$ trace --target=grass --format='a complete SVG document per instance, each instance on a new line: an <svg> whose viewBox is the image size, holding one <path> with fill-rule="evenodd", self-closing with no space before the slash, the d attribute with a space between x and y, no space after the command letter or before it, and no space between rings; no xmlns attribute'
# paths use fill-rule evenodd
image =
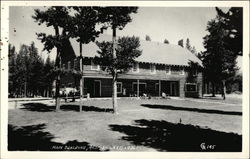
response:
<svg viewBox="0 0 250 159"><path fill-rule="evenodd" d="M202 102L194 99L190 100L159 99L143 100L120 99L118 102L119 115L113 115L111 100L98 100L84 101L82 112L79 112L79 103L63 103L60 112L55 112L54 103L46 102L30 102L24 103L16 109L9 109L9 150L24 150L79 151L178 151L241 151L241 145L242 139L241 132L242 114L240 102L236 102L232 105L227 105L227 103L218 101ZM201 149L201 143L216 145L214 149Z"/></svg>

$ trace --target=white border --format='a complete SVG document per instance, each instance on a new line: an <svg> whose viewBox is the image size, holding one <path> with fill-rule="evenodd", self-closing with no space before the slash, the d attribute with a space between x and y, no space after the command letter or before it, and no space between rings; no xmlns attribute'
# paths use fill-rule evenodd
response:
<svg viewBox="0 0 250 159"><path fill-rule="evenodd" d="M240 158L249 158L249 2L247 1L176 1L106 1L54 1L1 1L1 39L3 44L1 47L1 88L1 96L0 100L1 104L1 158L16 158L20 159L37 158L81 158L85 157L98 159L99 158L146 158L164 158L168 157L175 158L187 158L185 159L194 158L233 158L231 159ZM91 152L7 152L7 137L8 101L8 96L7 92L8 88L8 49L9 19L8 21L9 6L25 6L23 5L38 6L47 6L52 5L56 6L67 5L79 5L112 6L132 6L173 7L212 7L216 6L221 7L244 7L244 16L243 45L243 95L244 93L243 102L243 141L243 152L239 153L213 153L209 152L195 153L185 152L181 153L145 152L97 152L99 153Z"/></svg>

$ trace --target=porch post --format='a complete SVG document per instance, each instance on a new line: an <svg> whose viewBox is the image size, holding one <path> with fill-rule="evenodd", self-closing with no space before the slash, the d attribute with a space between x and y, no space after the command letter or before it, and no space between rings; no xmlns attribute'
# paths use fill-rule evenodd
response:
<svg viewBox="0 0 250 159"><path fill-rule="evenodd" d="M137 81L137 96L139 99L139 78Z"/></svg>
<svg viewBox="0 0 250 159"><path fill-rule="evenodd" d="M159 80L159 98L161 95L161 80Z"/></svg>

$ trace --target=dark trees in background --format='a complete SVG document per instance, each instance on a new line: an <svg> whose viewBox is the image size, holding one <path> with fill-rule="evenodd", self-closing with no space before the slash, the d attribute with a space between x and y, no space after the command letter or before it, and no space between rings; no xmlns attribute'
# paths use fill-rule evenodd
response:
<svg viewBox="0 0 250 159"><path fill-rule="evenodd" d="M10 44L9 47L9 93L10 97L25 97L44 96L46 95L47 87L50 86L50 90L51 90L51 86L53 81L51 75L52 77L52 72L54 67L52 62L48 62L48 58L45 63L44 63L42 59L39 55L36 47L35 46L34 42L32 42L30 46L22 44L18 54L17 53L16 54L15 47Z"/></svg>
<svg viewBox="0 0 250 159"><path fill-rule="evenodd" d="M99 21L102 25L104 27L111 27L113 33L112 34L112 54L114 64L116 60L117 63L117 56L116 54L117 48L116 33L117 29L122 30L126 25L128 23L132 21L131 14L133 13L137 13L138 7L99 7L101 8L97 8ZM113 79L112 80L113 89L112 94L112 100L114 112L116 115L117 111L117 69L118 68L114 67L112 74Z"/></svg>
<svg viewBox="0 0 250 159"><path fill-rule="evenodd" d="M205 69L204 73L205 77L206 80L212 83L213 91L213 96L215 96L215 90L214 92L215 85L220 85L221 87L223 99L225 99L225 90L226 82L235 76L236 70L237 70L236 63L237 54L231 48L231 44L228 40L228 39L230 32L223 26L225 26L224 21L222 17L218 15L216 18L209 21L207 27L207 31L210 33L204 37L204 43L203 43L206 50L202 53L201 57Z"/></svg>
<svg viewBox="0 0 250 159"><path fill-rule="evenodd" d="M223 28L228 31L226 38L227 43L229 43L229 49L235 53L236 55L240 55L241 57L243 54L243 50L242 52L243 46L243 8L241 7L231 7L227 12L223 12L222 10L217 7L216 8L217 14L220 16L223 24Z"/></svg>
<svg viewBox="0 0 250 159"><path fill-rule="evenodd" d="M48 57L45 62L43 70L44 84L44 89L45 93L44 96L48 97L52 96L52 92L51 92L53 87L52 85L54 80L56 76L54 73L55 67L54 61L50 61L52 60Z"/></svg>
<svg viewBox="0 0 250 159"><path fill-rule="evenodd" d="M151 39L149 35L146 35L145 40L147 41L151 41Z"/></svg>
<svg viewBox="0 0 250 159"><path fill-rule="evenodd" d="M16 67L16 63L17 55L16 50L14 45L13 47L10 43L8 47L8 63L9 73L8 88L9 96L13 97L14 95L15 97L18 89L18 88L16 87L20 85L17 83L16 77L17 79Z"/></svg>
<svg viewBox="0 0 250 159"><path fill-rule="evenodd" d="M197 56L197 52L195 48L195 46L191 46L191 44L189 38L187 38L186 41L186 49L189 50L189 51Z"/></svg>
<svg viewBox="0 0 250 159"><path fill-rule="evenodd" d="M42 50L45 50L49 52L54 48L56 48L56 52L57 52L56 56L55 65L57 71L56 84L56 91L55 95L56 103L56 110L58 111L60 108L60 92L59 94L60 84L61 64L62 48L65 40L69 39L70 35L70 31L68 30L72 29L71 23L72 19L73 18L69 15L68 8L65 7L53 6L46 9L48 10L42 11L38 9L35 10L35 15L31 17L36 20L34 21L36 22L40 25L44 23L46 27L50 27L54 29L55 33L56 34L50 35L45 34L47 33L37 33L38 37L44 45L44 49Z"/></svg>

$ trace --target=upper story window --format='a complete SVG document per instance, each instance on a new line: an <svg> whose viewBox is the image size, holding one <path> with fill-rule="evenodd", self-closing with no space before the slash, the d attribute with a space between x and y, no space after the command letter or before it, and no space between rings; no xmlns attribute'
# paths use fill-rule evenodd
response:
<svg viewBox="0 0 250 159"><path fill-rule="evenodd" d="M184 68L176 67L172 67L171 70L171 74L176 75L184 75Z"/></svg>
<svg viewBox="0 0 250 159"><path fill-rule="evenodd" d="M185 73L185 72L184 68L180 68L180 75L184 75Z"/></svg>
<svg viewBox="0 0 250 159"><path fill-rule="evenodd" d="M165 71L166 69L166 74L171 74L171 67L170 66L166 66Z"/></svg>
<svg viewBox="0 0 250 159"><path fill-rule="evenodd" d="M77 59L74 59L74 67L73 65L74 69L77 69Z"/></svg>
<svg viewBox="0 0 250 159"><path fill-rule="evenodd" d="M68 67L66 68L71 69L71 63L72 62L68 61Z"/></svg>
<svg viewBox="0 0 250 159"><path fill-rule="evenodd" d="M94 63L92 59L91 61L91 70L100 70L100 66Z"/></svg>
<svg viewBox="0 0 250 159"><path fill-rule="evenodd" d="M198 71L196 69L192 71L192 75L195 76L199 75L198 74Z"/></svg>
<svg viewBox="0 0 250 159"><path fill-rule="evenodd" d="M154 74L155 72L156 74L156 68L155 64L150 64L150 72Z"/></svg>
<svg viewBox="0 0 250 159"><path fill-rule="evenodd" d="M134 72L138 73L139 71L139 63L135 63L134 65L133 63L132 72Z"/></svg>

